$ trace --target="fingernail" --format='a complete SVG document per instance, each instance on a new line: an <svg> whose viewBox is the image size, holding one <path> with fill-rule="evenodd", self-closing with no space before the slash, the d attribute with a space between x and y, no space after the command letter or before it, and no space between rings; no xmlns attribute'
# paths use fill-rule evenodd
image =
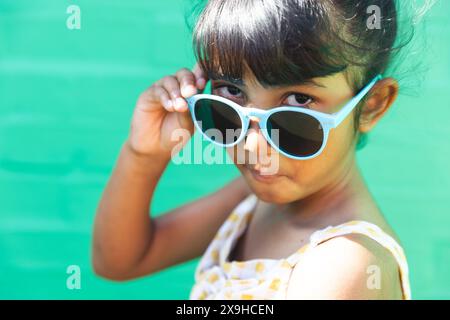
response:
<svg viewBox="0 0 450 320"><path fill-rule="evenodd" d="M203 88L205 85L205 79L203 78L199 78L197 81L197 87L199 88Z"/></svg>
<svg viewBox="0 0 450 320"><path fill-rule="evenodd" d="M166 107L167 108L173 107L172 106L172 101L170 100L165 100L164 103Z"/></svg>
<svg viewBox="0 0 450 320"><path fill-rule="evenodd" d="M181 110L184 106L185 102L184 99L180 98L177 98L175 101L175 107L177 110Z"/></svg>
<svg viewBox="0 0 450 320"><path fill-rule="evenodd" d="M184 94L185 96L186 94L186 96L195 94L197 91L197 89L192 85L188 85L183 88Z"/></svg>

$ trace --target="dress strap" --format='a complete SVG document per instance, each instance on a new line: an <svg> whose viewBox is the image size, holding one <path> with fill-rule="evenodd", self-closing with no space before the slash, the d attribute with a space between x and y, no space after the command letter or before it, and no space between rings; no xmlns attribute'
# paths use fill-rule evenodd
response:
<svg viewBox="0 0 450 320"><path fill-rule="evenodd" d="M249 195L242 201L237 205L233 211L239 214L246 214L251 212L255 206L258 200L257 196L254 194L252 193Z"/></svg>
<svg viewBox="0 0 450 320"><path fill-rule="evenodd" d="M354 220L335 226L329 226L313 233L310 237L310 242L301 248L287 259L288 263L292 266L294 266L303 254L323 242L335 237L354 233L363 234L376 241L390 252L392 253L398 264L399 268L403 295L404 299L409 300L411 299L411 293L409 279L409 271L406 257L402 248L393 238L376 225L366 221Z"/></svg>
<svg viewBox="0 0 450 320"><path fill-rule="evenodd" d="M237 240L247 228L248 223L252 216L252 212L258 200L257 196L254 194L250 194L240 203L235 208L228 217L222 227L218 234L223 240L219 254L219 261L220 265L224 264L228 258L231 250Z"/></svg>
<svg viewBox="0 0 450 320"><path fill-rule="evenodd" d="M195 273L195 277L196 281L199 281L202 273L206 270L216 265L222 265L228 256L232 245L235 240L242 232L258 199L255 194L250 194L235 207L230 213L224 222L220 227L211 243L210 243L197 266Z"/></svg>

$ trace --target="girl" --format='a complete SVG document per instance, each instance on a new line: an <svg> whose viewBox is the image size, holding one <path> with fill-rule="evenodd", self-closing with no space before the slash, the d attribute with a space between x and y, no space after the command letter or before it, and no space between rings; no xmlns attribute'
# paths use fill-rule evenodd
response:
<svg viewBox="0 0 450 320"><path fill-rule="evenodd" d="M195 26L193 41L198 64L191 71L185 68L156 82L139 97L133 116L129 137L124 143L114 171L101 198L96 217L93 246L93 265L97 274L109 279L126 280L151 274L171 266L202 256L195 275L196 282L189 296L195 299L411 299L407 262L399 240L385 219L370 192L356 162L356 150L363 144L366 133L373 129L397 98L399 86L395 79L385 76L394 55L403 44L397 44L397 8L394 0L209 0L201 11ZM209 115L214 114L213 130L232 127L246 134L226 146L242 176L218 191L155 218L148 214L157 184L171 157L171 150L180 142L171 140L173 130L184 129L193 134L196 129L209 136L197 125ZM278 159L277 172L269 174L262 149L267 150L267 155ZM213 96L195 96L204 90L209 80ZM244 151L245 159L256 158L257 162L237 161L238 150ZM267 130L268 126L279 129L279 142Z"/></svg>

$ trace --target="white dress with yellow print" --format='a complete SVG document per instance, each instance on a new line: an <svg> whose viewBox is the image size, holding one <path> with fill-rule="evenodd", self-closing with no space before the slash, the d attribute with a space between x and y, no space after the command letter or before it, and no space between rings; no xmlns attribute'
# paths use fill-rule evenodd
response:
<svg viewBox="0 0 450 320"><path fill-rule="evenodd" d="M258 199L255 194L251 194L238 205L232 212L220 228L199 262L195 274L195 283L190 293L190 299L286 299L287 287L292 270L303 254L320 243L334 237L354 233L363 234L375 240L391 252L398 263L404 299L411 299L407 261L402 248L396 241L377 226L368 222L355 220L335 226L331 226L314 232L310 238L310 242L285 259L254 259L242 262L236 261L228 261L228 256L236 241L245 230Z"/></svg>

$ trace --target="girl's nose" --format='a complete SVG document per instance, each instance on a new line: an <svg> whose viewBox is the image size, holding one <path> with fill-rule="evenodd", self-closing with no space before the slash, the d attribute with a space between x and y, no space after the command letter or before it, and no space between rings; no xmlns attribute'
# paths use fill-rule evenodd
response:
<svg viewBox="0 0 450 320"><path fill-rule="evenodd" d="M251 120L250 122L250 126L247 132L247 134L245 138L244 150L248 151L252 153L256 153L258 150L258 144L265 143L263 144L267 143L261 133L260 130L257 120Z"/></svg>

